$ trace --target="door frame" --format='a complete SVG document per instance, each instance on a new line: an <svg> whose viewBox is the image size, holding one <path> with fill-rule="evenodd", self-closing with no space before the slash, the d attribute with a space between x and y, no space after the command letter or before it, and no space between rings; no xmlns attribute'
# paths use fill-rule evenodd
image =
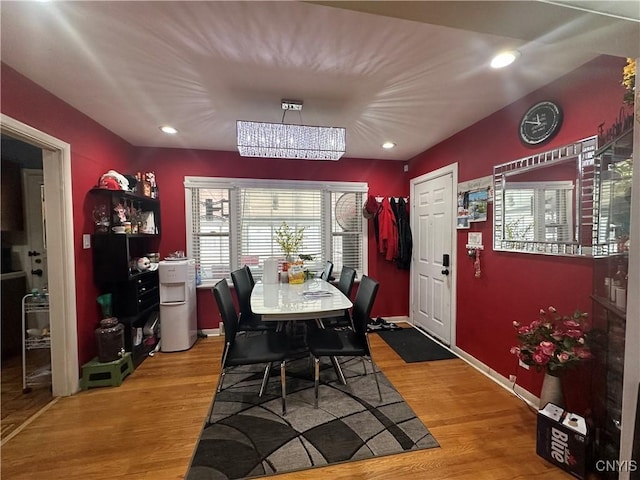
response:
<svg viewBox="0 0 640 480"><path fill-rule="evenodd" d="M417 177L410 179L410 197L412 200L411 205L410 224L412 231L416 231L415 209L417 198L415 192L416 185L424 182L433 180L440 177L451 174L452 182L451 203L452 201L451 238L450 267L451 291L451 317L450 348L456 346L457 277L457 234L455 213L457 213L458 164L454 163ZM414 300L414 286L416 282L413 265L415 257L416 248L414 246L414 253L412 257L412 265L410 279L410 306L409 319L411 324L415 326L414 315L414 311L416 303Z"/></svg>
<svg viewBox="0 0 640 480"><path fill-rule="evenodd" d="M46 227L48 250L57 254L49 256L49 274L48 278L50 305L52 392L54 396L69 396L79 391L76 288L74 246L71 158L71 145L3 114L0 114L0 130L5 134L35 146L43 150L43 167L45 198L47 198Z"/></svg>

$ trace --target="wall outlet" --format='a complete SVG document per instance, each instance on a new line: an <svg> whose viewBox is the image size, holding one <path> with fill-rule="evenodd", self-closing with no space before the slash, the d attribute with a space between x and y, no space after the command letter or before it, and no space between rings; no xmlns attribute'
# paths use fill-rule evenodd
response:
<svg viewBox="0 0 640 480"><path fill-rule="evenodd" d="M510 383L515 384L516 382L517 377L514 375L509 375L509 379Z"/></svg>
<svg viewBox="0 0 640 480"><path fill-rule="evenodd" d="M87 249L91 248L91 235L89 234L83 234L82 238L83 242L83 249Z"/></svg>
<svg viewBox="0 0 640 480"><path fill-rule="evenodd" d="M519 366L526 370L529 370L530 368L530 366L525 363L521 360L519 360Z"/></svg>

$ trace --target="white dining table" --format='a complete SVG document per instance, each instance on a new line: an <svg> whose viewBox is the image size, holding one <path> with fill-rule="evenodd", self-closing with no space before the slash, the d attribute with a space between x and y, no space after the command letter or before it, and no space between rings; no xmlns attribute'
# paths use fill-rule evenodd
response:
<svg viewBox="0 0 640 480"><path fill-rule="evenodd" d="M332 284L321 279L310 279L301 284L282 283L266 284L260 281L256 282L251 294L250 302L253 313L261 316L263 321L274 321L282 323L293 321L316 321L319 327L323 329L322 318L342 317L345 310L352 307L352 301ZM339 379L343 383L347 383L336 356L331 359Z"/></svg>
<svg viewBox="0 0 640 480"><path fill-rule="evenodd" d="M260 281L256 283L252 291L250 303L253 313L261 315L263 321L280 321L311 320L341 316L345 310L352 307L352 302L338 289L330 283L320 279L310 279L301 284L281 283L265 284Z"/></svg>

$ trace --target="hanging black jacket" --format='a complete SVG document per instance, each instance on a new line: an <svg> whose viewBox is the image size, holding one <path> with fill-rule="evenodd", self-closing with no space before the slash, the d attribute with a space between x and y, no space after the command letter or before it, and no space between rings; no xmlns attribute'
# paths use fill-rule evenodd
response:
<svg viewBox="0 0 640 480"><path fill-rule="evenodd" d="M396 264L398 268L408 270L410 269L412 254L412 234L409 220L408 205L401 196L393 213L396 213L398 232L398 256L396 260Z"/></svg>

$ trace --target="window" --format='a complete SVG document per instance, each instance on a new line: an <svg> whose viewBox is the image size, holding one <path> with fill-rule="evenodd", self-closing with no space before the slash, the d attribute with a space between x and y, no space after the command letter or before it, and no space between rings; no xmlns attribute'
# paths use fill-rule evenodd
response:
<svg viewBox="0 0 640 480"><path fill-rule="evenodd" d="M560 182L517 182L507 183L504 192L504 239L511 241L550 242L570 242L574 240L572 215L573 205L573 182Z"/></svg>
<svg viewBox="0 0 640 480"><path fill-rule="evenodd" d="M229 277L230 272L246 264L257 277L261 276L265 258L284 256L275 239L275 231L285 221L292 228L304 227L303 243L298 253L312 256L314 261L306 261L305 265L312 271L320 271L328 259L334 263L334 276L338 276L343 265L354 267L360 275L366 273L367 243L366 223L361 214L364 196L368 188L366 183L338 182L333 183L194 177L185 177L187 227L187 247L189 256L197 260L203 282Z"/></svg>

